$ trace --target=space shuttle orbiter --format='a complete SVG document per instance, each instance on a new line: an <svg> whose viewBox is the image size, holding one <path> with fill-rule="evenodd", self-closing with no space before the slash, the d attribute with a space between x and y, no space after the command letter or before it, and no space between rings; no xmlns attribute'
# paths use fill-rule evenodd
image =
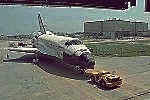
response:
<svg viewBox="0 0 150 100"><path fill-rule="evenodd" d="M55 58L64 62L65 63L70 64L76 66L81 70L90 69L94 69L95 63L94 57L92 55L89 49L84 45L82 41L77 38L73 38L69 37L59 36L55 35L49 31L46 31L46 30L41 17L39 13L38 15L39 24L40 28L40 32L38 32L36 36L32 39L33 47L33 52L37 52L37 51L47 56ZM12 48L8 50L15 51L21 51L25 52L25 50L28 51L32 51L32 48L29 49L29 50L26 48Z"/></svg>

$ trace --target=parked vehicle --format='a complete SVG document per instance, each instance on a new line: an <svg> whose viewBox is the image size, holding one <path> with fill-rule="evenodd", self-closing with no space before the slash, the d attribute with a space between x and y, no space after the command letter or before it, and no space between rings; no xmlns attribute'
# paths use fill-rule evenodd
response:
<svg viewBox="0 0 150 100"><path fill-rule="evenodd" d="M120 87L122 84L122 78L115 73L113 72L105 71L95 70L93 69L90 69L86 70L87 77L88 76L91 80L91 81L95 82L103 86L104 87L112 88L113 87Z"/></svg>

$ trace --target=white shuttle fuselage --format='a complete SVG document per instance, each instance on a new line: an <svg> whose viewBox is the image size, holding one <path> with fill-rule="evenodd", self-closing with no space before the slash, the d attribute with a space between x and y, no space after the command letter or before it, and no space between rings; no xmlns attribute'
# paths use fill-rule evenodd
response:
<svg viewBox="0 0 150 100"><path fill-rule="evenodd" d="M40 53L45 54L49 56L51 56L59 59L66 63L72 64L73 65L78 66L82 69L94 68L95 62L93 56L91 54L90 50L77 38L73 38L69 37L59 36L55 35L48 31L46 31L46 34L43 34L38 37L39 38L34 38L34 47L36 47Z"/></svg>

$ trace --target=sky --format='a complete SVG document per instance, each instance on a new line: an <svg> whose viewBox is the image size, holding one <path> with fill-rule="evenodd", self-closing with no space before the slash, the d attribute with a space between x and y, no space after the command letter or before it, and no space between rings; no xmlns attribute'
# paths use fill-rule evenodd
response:
<svg viewBox="0 0 150 100"><path fill-rule="evenodd" d="M128 9L124 10L119 10L105 9L99 8L101 9L91 8L82 8L80 7L76 8L62 7L64 8L48 7L41 7L23 6L19 5L15 6L0 6L0 23L1 21L0 28L0 35L1 33L6 34L29 34L35 31L38 31L39 29L37 17L37 15L40 11L41 16L42 16L44 21L47 26L47 29L57 32L67 32L71 33L76 32L83 32L83 23L87 21L106 20L112 18L118 18L124 20L137 21L141 21L148 22L149 24L149 30L150 28L150 13L144 12L144 5L145 7L144 1L146 0L137 0L137 6L135 7L129 7Z"/></svg>

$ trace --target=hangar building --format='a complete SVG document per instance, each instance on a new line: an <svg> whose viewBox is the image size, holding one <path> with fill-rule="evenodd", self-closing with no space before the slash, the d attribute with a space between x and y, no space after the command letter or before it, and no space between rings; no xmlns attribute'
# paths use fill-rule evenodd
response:
<svg viewBox="0 0 150 100"><path fill-rule="evenodd" d="M100 33L104 36L102 37L109 38L120 38L126 36L134 36L132 35L138 36L136 35L141 36L145 34L143 33L148 31L148 23L142 22L133 22L121 20L120 19L118 20L114 18L115 19L102 21L85 22L84 25L84 33L90 34L91 33Z"/></svg>

